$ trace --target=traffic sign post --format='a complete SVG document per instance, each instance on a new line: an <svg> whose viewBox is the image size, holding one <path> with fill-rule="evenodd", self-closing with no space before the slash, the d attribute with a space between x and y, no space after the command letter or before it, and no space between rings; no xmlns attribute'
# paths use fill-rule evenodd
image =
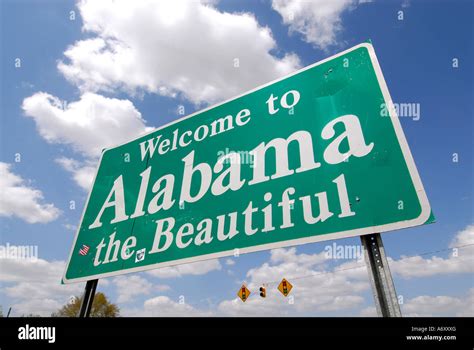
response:
<svg viewBox="0 0 474 350"><path fill-rule="evenodd" d="M96 280L91 280L87 281L85 288L84 294L82 300L79 315L78 317L89 317L92 307L96 289L98 284L98 279L94 279Z"/></svg>
<svg viewBox="0 0 474 350"><path fill-rule="evenodd" d="M381 235L377 233L375 234L365 235L360 237L364 250L364 255L373 292L377 313L380 317L402 317L401 312L392 277L390 271L382 240Z"/></svg>

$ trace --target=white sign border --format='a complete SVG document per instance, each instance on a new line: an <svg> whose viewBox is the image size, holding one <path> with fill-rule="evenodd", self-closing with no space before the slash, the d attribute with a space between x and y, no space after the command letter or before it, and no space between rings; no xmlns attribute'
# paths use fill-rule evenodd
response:
<svg viewBox="0 0 474 350"><path fill-rule="evenodd" d="M243 248L237 247L231 250L159 263L132 268L72 279L67 279L66 275L76 244L92 191L92 186L87 199L70 253L62 280L65 284L81 282L102 278L172 266L234 255L236 248L242 254L291 246L330 240L359 236L367 234L384 232L421 225L429 219L431 212L429 202L400 123L398 116L394 110L390 108L390 117L405 160L422 209L420 214L417 218L388 224L319 235ZM262 85L235 97L209 107L182 118L175 120L133 140L109 148L102 153L93 182L94 185L103 156L107 151L129 143L167 127L244 96L317 66L362 47L367 49L380 87L385 101L386 105L392 105L392 100L372 44L368 43L362 43L353 47L303 68L290 74Z"/></svg>

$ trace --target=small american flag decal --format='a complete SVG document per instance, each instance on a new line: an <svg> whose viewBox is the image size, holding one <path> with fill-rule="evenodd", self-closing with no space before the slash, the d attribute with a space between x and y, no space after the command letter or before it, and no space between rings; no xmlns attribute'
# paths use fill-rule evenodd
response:
<svg viewBox="0 0 474 350"><path fill-rule="evenodd" d="M88 251L89 251L90 247L84 244L83 244L81 249L79 250L79 254L83 256L87 255Z"/></svg>

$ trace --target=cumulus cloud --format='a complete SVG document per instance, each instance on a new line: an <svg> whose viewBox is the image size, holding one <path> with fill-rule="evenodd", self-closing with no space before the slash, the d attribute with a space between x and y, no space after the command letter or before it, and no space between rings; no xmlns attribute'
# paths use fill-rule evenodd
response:
<svg viewBox="0 0 474 350"><path fill-rule="evenodd" d="M146 273L152 276L162 278L172 278L181 277L185 275L203 275L215 270L221 270L222 266L218 259L211 259L188 264L176 265L177 266L166 267L148 271Z"/></svg>
<svg viewBox="0 0 474 350"><path fill-rule="evenodd" d="M157 296L145 301L142 308L128 309L122 309L122 316L168 317L186 317L209 316L213 315L210 311L202 310L196 308L186 303L184 299L176 301L166 296Z"/></svg>
<svg viewBox="0 0 474 350"><path fill-rule="evenodd" d="M225 264L228 266L231 266L235 265L235 261L233 259L229 258L225 260Z"/></svg>
<svg viewBox="0 0 474 350"><path fill-rule="evenodd" d="M452 248L456 247L460 247L474 244L474 225L468 225L467 227L456 234L456 235L450 244L451 249ZM473 247L467 249L470 249L471 253L474 253L474 248Z"/></svg>
<svg viewBox="0 0 474 350"><path fill-rule="evenodd" d="M163 296L159 296L154 298L146 300L144 304L145 315L162 316L183 316L187 317L194 316L203 316L209 314L199 310L184 302L182 303L171 300L169 297Z"/></svg>
<svg viewBox="0 0 474 350"><path fill-rule="evenodd" d="M80 100L64 104L59 98L44 92L38 92L23 101L22 108L26 116L33 118L40 134L47 142L65 144L72 146L77 151L87 157L98 157L103 149L129 140L149 130L140 114L135 108L131 101L105 97L97 94L89 93L82 94Z"/></svg>
<svg viewBox="0 0 474 350"><path fill-rule="evenodd" d="M47 223L55 220L60 215L60 210L50 203L44 203L44 197L41 191L31 186L28 182L18 175L12 172L10 164L0 162L0 186L1 190L0 201L0 216L12 217L15 216L29 223Z"/></svg>
<svg viewBox="0 0 474 350"><path fill-rule="evenodd" d="M426 258L422 256L402 257L398 260L389 259L390 263L390 268L393 273L405 278L426 277L443 274L470 273L474 273L474 246L470 246L462 247L463 246L470 244L474 244L474 225L468 225L467 227L456 234L449 247L453 248L448 257L444 258L436 256Z"/></svg>
<svg viewBox="0 0 474 350"><path fill-rule="evenodd" d="M74 181L81 187L86 190L90 189L96 170L99 155L103 149L128 141L152 130L146 123L131 101L105 97L94 93L84 93L78 101L67 103L52 95L44 92L38 92L23 101L22 108L26 116L30 117L35 121L39 134L49 143L68 145L84 159L80 160L66 157L61 157L55 160L67 171L71 173Z"/></svg>
<svg viewBox="0 0 474 350"><path fill-rule="evenodd" d="M77 41L64 52L64 58L58 62L58 68L68 80L77 85L83 93L79 100L67 103L46 92L38 92L24 100L22 106L24 113L35 121L39 133L48 143L68 145L81 155L81 159L62 157L56 160L72 177L77 184L86 190L90 188L99 155L102 149L130 140L150 130L130 100L105 97L94 92L100 91L112 93L124 91L134 96L147 92L176 97L180 94L195 103L206 103L220 100L286 74L299 67L298 56L291 54L277 57L274 53L278 48L269 28L260 26L252 14L244 13L233 14L218 11L210 1L184 1L160 2L149 0L139 2L121 1L92 1L84 0L77 3L83 22L83 30L89 34L87 39Z"/></svg>
<svg viewBox="0 0 474 350"><path fill-rule="evenodd" d="M113 279L113 282L116 288L118 294L117 303L124 303L132 301L136 296L142 295L146 295L150 294L153 290L162 291L171 289L166 285L154 285L144 278L138 275L129 275L125 276L119 276Z"/></svg>
<svg viewBox="0 0 474 350"><path fill-rule="evenodd" d="M274 53L278 48L269 28L260 26L253 14L220 12L210 2L184 1L163 2L148 0L138 2L117 0L99 1L81 0L78 5L83 21L83 30L93 37L76 42L64 52L65 59L59 62L58 67L65 77L85 91L115 91L119 89L130 93L147 92L170 96L181 94L194 103L208 103L224 99L289 73L299 67L299 58L292 53L278 58Z"/></svg>
<svg viewBox="0 0 474 350"><path fill-rule="evenodd" d="M375 306L371 306L364 308L360 311L359 316L364 317L377 317L377 312Z"/></svg>
<svg viewBox="0 0 474 350"><path fill-rule="evenodd" d="M471 288L466 297L438 296L429 296L425 295L416 297L407 301L406 303L401 306L405 317L430 317L435 316L440 317L447 316L454 317L452 316L461 317L474 317L474 288Z"/></svg>
<svg viewBox="0 0 474 350"><path fill-rule="evenodd" d="M323 263L327 262L326 252L322 252L317 254L306 254L302 253L298 254L296 249L297 248L293 247L288 249L275 249L271 251L270 262L273 263L282 263L297 264L305 267L323 264Z"/></svg>
<svg viewBox="0 0 474 350"><path fill-rule="evenodd" d="M399 260L394 260L390 259L390 267L393 273L405 278L426 277L443 274L466 273L470 273L474 272L474 260L472 256L464 256L456 257L443 258L435 256L430 258L424 258L420 256L408 257L403 257Z"/></svg>
<svg viewBox="0 0 474 350"><path fill-rule="evenodd" d="M370 1L364 0L314 0L310 1L290 0L272 0L272 8L282 16L283 23L289 26L290 32L298 32L302 34L305 41L312 44L317 47L323 49L336 45L337 41L337 36L343 29L341 16L344 12L353 9L358 5Z"/></svg>
<svg viewBox="0 0 474 350"><path fill-rule="evenodd" d="M64 261L49 261L41 259L16 259L0 257L0 280L2 287L0 291L9 297L13 300L12 306L13 316L20 316L24 314L33 314L43 316L49 316L69 301L72 296L80 295L83 289L83 285L75 284L63 285L60 283L65 266Z"/></svg>
<svg viewBox="0 0 474 350"><path fill-rule="evenodd" d="M97 160L90 160L80 161L70 158L64 157L56 158L56 162L67 171L72 174L73 179L76 183L79 186L85 190L89 190L92 186L92 184L96 171L97 164Z"/></svg>

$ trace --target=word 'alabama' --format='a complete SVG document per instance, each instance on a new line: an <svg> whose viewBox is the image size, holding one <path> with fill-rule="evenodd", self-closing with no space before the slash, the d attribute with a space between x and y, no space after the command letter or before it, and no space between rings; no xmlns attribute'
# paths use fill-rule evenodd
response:
<svg viewBox="0 0 474 350"><path fill-rule="evenodd" d="M250 151L254 158L251 178L247 179L241 177L241 167L246 166L238 161L239 154L231 152L220 158L212 165L205 162L195 164L195 150L182 157L183 169L178 195L174 198L175 174L166 174L150 184L154 166L149 166L140 174L141 180L134 208L127 206L124 193L124 180L121 175L116 178L108 196L95 219L89 226L91 230L103 226L101 219L105 209L114 210L114 217L109 223L113 224L170 209L175 205L187 203L196 203L208 194L219 197L229 191L250 190L254 186L298 173L315 170L323 165L315 159L312 134L306 130L299 130L284 138L275 138L267 142L262 142ZM289 187L277 196L267 191L264 196L265 207L257 209L251 200L241 212L224 213L214 218L205 218L195 225L191 223L186 223L177 228L173 217L156 219L156 231L152 247L147 252L152 254L166 251L174 243L179 249L184 249L193 243L198 246L204 244L211 244L215 237L220 241L231 239L240 233L237 229L237 220L244 220L244 234L250 236L260 232L269 232L275 229L275 225L282 229L293 227L291 213L297 206L301 208L305 222L311 224L323 222L336 214L339 219L356 215L350 208L345 176L341 174L332 180L333 185L329 190L337 191L338 204L336 213L330 210L326 192L314 193L297 193L293 187ZM349 114L333 119L322 128L320 135L323 142L329 142L321 156L326 165L336 165L353 157L363 157L369 154L374 146L374 142L366 144L358 116ZM102 257L103 248L107 245L103 238L97 247L94 266L117 261L119 253L123 260L129 259L133 254L138 239L132 235L123 243L121 251L116 248L112 254L110 246L116 244L114 231L109 237L107 253ZM299 147L299 167L290 170L288 149L293 142ZM275 162L275 172L269 175L265 163L270 157L270 148ZM275 205L281 210L281 222L277 223L273 222L273 213ZM257 215L263 216L263 227L253 227ZM198 178L198 190L191 193L191 184L195 183ZM319 203L313 206L319 209L319 215L314 215L312 200ZM154 196L145 204L145 200L150 189ZM342 142L349 146L346 152L340 152ZM336 136L336 129L344 131ZM231 156L234 161L226 162ZM343 128L335 127L342 124ZM273 202L277 197L278 203Z"/></svg>

